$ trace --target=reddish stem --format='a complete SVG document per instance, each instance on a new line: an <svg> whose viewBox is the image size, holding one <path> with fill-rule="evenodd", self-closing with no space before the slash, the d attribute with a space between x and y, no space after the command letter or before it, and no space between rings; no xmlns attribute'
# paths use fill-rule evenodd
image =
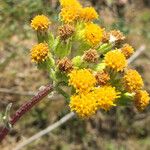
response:
<svg viewBox="0 0 150 150"><path fill-rule="evenodd" d="M44 89L40 91L30 100L25 103L21 106L20 107L11 118L9 122L9 124L13 126L24 114L30 110L33 106L39 102L53 90L53 89L52 85L48 84ZM3 140L8 133L9 132L9 128L7 128L6 126L2 128L0 132L0 143Z"/></svg>

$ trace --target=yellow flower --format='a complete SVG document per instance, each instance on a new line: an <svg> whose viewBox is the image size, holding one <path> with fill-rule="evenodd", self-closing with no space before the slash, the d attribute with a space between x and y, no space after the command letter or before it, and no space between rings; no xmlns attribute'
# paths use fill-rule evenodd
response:
<svg viewBox="0 0 150 150"><path fill-rule="evenodd" d="M62 8L60 14L59 14L61 21L67 24L74 23L77 19L79 15L79 12L77 8L73 6L69 7L66 7Z"/></svg>
<svg viewBox="0 0 150 150"><path fill-rule="evenodd" d="M133 47L128 44L124 44L122 48L121 49L122 52L126 58L129 58L134 52L134 51Z"/></svg>
<svg viewBox="0 0 150 150"><path fill-rule="evenodd" d="M60 0L60 5L63 7L68 7L73 6L77 8L81 8L82 7L78 0Z"/></svg>
<svg viewBox="0 0 150 150"><path fill-rule="evenodd" d="M136 108L140 111L144 110L149 104L150 102L150 98L148 93L144 90L139 90L141 91L137 91L135 95L135 104Z"/></svg>
<svg viewBox="0 0 150 150"><path fill-rule="evenodd" d="M105 65L117 71L123 71L126 66L127 66L127 62L125 56L118 50L111 50L113 51L108 51L110 52L106 53L104 60L104 62L107 64Z"/></svg>
<svg viewBox="0 0 150 150"><path fill-rule="evenodd" d="M31 22L31 27L36 30L42 30L40 31L46 30L50 27L49 26L51 23L47 17L43 15L38 15L34 17Z"/></svg>
<svg viewBox="0 0 150 150"><path fill-rule="evenodd" d="M74 70L70 72L72 73L69 74L69 85L71 85L75 88L77 92L83 93L88 92L93 88L96 83L96 80L93 74L87 69L82 69L78 70Z"/></svg>
<svg viewBox="0 0 150 150"><path fill-rule="evenodd" d="M75 111L80 117L84 118L88 118L95 114L98 108L97 105L97 99L96 101L95 97L92 92L88 93L79 95L75 95L71 96L70 104L69 104L71 111Z"/></svg>
<svg viewBox="0 0 150 150"><path fill-rule="evenodd" d="M84 36L85 40L90 44L88 45L94 46L98 45L101 41L103 36L103 29L96 24L92 23L88 23L90 24L86 24L85 31L84 32L85 38Z"/></svg>
<svg viewBox="0 0 150 150"><path fill-rule="evenodd" d="M134 92L141 89L143 86L143 81L139 73L135 70L130 69L128 70L127 70L123 78L123 81L125 89L130 92Z"/></svg>
<svg viewBox="0 0 150 150"><path fill-rule="evenodd" d="M105 86L97 88L93 91L95 93L95 97L96 97L99 108L106 110L106 111L109 110L114 106L116 106L115 101L116 103L116 99L120 97L120 95L119 97L120 92L116 92L115 88L110 86Z"/></svg>
<svg viewBox="0 0 150 150"><path fill-rule="evenodd" d="M90 22L95 19L98 19L98 15L94 8L92 7L87 7L82 9L81 9L79 18L84 21L89 22Z"/></svg>
<svg viewBox="0 0 150 150"><path fill-rule="evenodd" d="M33 47L31 50L31 57L32 61L38 63L42 62L46 60L48 56L48 53L49 49L48 48L48 44L44 43L39 43L41 44L38 44L34 46Z"/></svg>

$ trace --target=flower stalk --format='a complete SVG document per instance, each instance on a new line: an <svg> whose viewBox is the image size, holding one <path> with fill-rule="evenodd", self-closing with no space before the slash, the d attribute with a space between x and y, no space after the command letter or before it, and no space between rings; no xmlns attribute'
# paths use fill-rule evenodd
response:
<svg viewBox="0 0 150 150"><path fill-rule="evenodd" d="M7 122L4 127L1 128L0 135L0 142L2 142L2 141L6 136L9 132L11 128L8 127L12 126L22 117L29 111L31 110L33 106L34 106L38 103L51 92L53 91L53 86L50 84L48 84L44 89L40 91L30 100L25 103L21 106L20 107L15 113ZM9 123L9 126L8 125Z"/></svg>

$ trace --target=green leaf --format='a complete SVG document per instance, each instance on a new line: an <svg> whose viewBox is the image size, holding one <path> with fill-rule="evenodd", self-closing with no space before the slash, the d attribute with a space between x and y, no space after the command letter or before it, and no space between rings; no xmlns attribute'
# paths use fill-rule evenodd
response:
<svg viewBox="0 0 150 150"><path fill-rule="evenodd" d="M96 50L99 52L104 54L111 50L113 46L111 43L107 43L100 45L100 47Z"/></svg>
<svg viewBox="0 0 150 150"><path fill-rule="evenodd" d="M86 68L88 65L88 63L84 61L83 60L81 56L77 56L73 58L72 61L74 67L82 69L80 68Z"/></svg>
<svg viewBox="0 0 150 150"><path fill-rule="evenodd" d="M66 74L67 73L60 72L62 71L57 70L55 73L57 81L57 82L61 82L66 83L68 82L68 78Z"/></svg>
<svg viewBox="0 0 150 150"><path fill-rule="evenodd" d="M97 66L95 68L96 71L103 71L105 69L106 65L105 63L101 63L97 64Z"/></svg>
<svg viewBox="0 0 150 150"><path fill-rule="evenodd" d="M67 42L60 41L60 40L58 37L54 43L54 48L53 46L54 53L57 57L62 58L69 55L71 51L71 47L72 45L70 41L70 40L65 41Z"/></svg>
<svg viewBox="0 0 150 150"><path fill-rule="evenodd" d="M55 39L53 34L51 33L49 33L48 38L48 43L49 47L53 47Z"/></svg>
<svg viewBox="0 0 150 150"><path fill-rule="evenodd" d="M117 105L124 106L130 105L133 101L134 95L129 93L124 93L126 94L122 94L120 98L117 100Z"/></svg>
<svg viewBox="0 0 150 150"><path fill-rule="evenodd" d="M81 39L80 43L77 53L77 55L83 55L84 51L88 50L92 47L89 45L85 42L84 43Z"/></svg>

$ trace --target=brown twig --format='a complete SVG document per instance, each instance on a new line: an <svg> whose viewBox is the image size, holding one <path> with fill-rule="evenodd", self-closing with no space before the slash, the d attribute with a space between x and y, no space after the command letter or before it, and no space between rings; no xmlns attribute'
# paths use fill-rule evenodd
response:
<svg viewBox="0 0 150 150"><path fill-rule="evenodd" d="M17 95L22 96L27 96L32 97L30 96L35 96L37 92L31 91L17 91L10 89L4 88L0 88L0 93L5 94ZM61 99L63 96L59 94L55 94L53 95L51 97L51 95L46 98L53 100ZM9 102L6 101L4 102L0 102L1 103L7 104Z"/></svg>
<svg viewBox="0 0 150 150"><path fill-rule="evenodd" d="M53 88L51 84L47 84L49 85L45 86L45 88L37 93L32 99L28 101L19 108L16 112L11 118L8 122L9 125L12 126L27 112L36 104L39 102L53 90ZM3 140L8 133L10 129L7 126L6 124L5 128L4 126L0 132L0 143Z"/></svg>

